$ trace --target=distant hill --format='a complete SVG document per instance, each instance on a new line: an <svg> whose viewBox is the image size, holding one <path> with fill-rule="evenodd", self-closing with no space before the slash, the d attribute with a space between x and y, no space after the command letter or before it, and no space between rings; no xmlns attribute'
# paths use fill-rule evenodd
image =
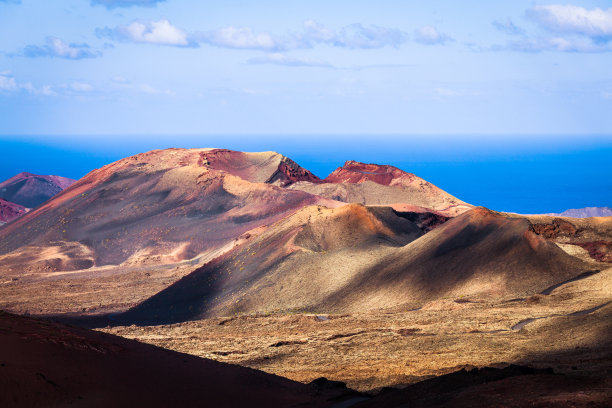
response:
<svg viewBox="0 0 612 408"><path fill-rule="evenodd" d="M22 172L0 184L0 198L1 198L28 208L33 208L38 206L68 187L76 181L65 177L50 175L38 175L26 172Z"/></svg>
<svg viewBox="0 0 612 408"><path fill-rule="evenodd" d="M580 218L597 217L603 217L612 216L612 207L584 207L586 208L574 209L569 209L561 213L553 214L556 215L566 217Z"/></svg>
<svg viewBox="0 0 612 408"><path fill-rule="evenodd" d="M29 210L22 206L0 198L0 226L13 220L17 218L26 213Z"/></svg>

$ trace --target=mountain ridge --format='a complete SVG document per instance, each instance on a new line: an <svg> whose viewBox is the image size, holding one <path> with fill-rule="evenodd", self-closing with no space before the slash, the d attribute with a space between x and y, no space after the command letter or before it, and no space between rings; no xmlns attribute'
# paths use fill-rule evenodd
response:
<svg viewBox="0 0 612 408"><path fill-rule="evenodd" d="M34 208L48 200L74 183L76 180L60 176L50 175L39 175L27 172L22 172L0 183L0 197L28 208Z"/></svg>

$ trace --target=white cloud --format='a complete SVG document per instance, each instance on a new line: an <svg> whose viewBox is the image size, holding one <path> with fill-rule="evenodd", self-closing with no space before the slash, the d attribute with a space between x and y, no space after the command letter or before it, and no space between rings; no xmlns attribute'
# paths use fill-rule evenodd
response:
<svg viewBox="0 0 612 408"><path fill-rule="evenodd" d="M590 9L572 5L545 5L532 7L525 12L526 17L533 21L545 30L551 33L549 37L544 36L534 37L525 35L522 31L517 34L522 34L521 40L509 42L505 45L492 47L493 50L509 50L527 52L538 52L549 51L587 53L612 52L612 8L604 10L598 8ZM503 30L504 26L494 23L498 28ZM513 27L505 27L511 30Z"/></svg>
<svg viewBox="0 0 612 408"><path fill-rule="evenodd" d="M162 19L158 21L134 21L128 25L124 25L118 26L113 29L109 28L99 29L95 31L99 37L106 37L120 41L126 41L131 42L184 47L197 45L191 39L187 32L179 28L174 26L166 19Z"/></svg>
<svg viewBox="0 0 612 408"><path fill-rule="evenodd" d="M75 91L80 92L90 92L94 90L93 86L87 83L78 82L74 82L70 84L70 88Z"/></svg>
<svg viewBox="0 0 612 408"><path fill-rule="evenodd" d="M285 54L281 53L271 53L263 56L257 57L252 58L248 60L248 64L268 64L281 65L295 67L319 67L332 68L332 65L326 62L317 60L308 60L290 57Z"/></svg>
<svg viewBox="0 0 612 408"><path fill-rule="evenodd" d="M87 58L94 58L101 55L99 52L93 51L89 45L85 44L66 43L65 41L56 37L47 37L46 44L41 46L35 45L28 45L23 50L23 56L32 58L43 57L55 57L75 60Z"/></svg>
<svg viewBox="0 0 612 408"><path fill-rule="evenodd" d="M307 20L302 24L305 31L304 36L314 41L325 42L332 43L337 36L335 32L327 28L321 24L313 20Z"/></svg>
<svg viewBox="0 0 612 408"><path fill-rule="evenodd" d="M612 36L612 8L605 10L597 8L590 10L578 6L570 5L547 5L543 6L537 6L527 10L526 15L544 28L550 31L561 33L584 35L593 38L603 38L609 40Z"/></svg>
<svg viewBox="0 0 612 408"><path fill-rule="evenodd" d="M332 30L313 20L306 20L303 24L304 32L299 38L302 43L306 46L311 46L316 43L351 49L365 49L382 48L386 46L397 47L407 40L405 33L398 29L382 27L374 25L364 26L361 24L352 24L344 27L337 31Z"/></svg>
<svg viewBox="0 0 612 408"><path fill-rule="evenodd" d="M239 27L229 26L217 30L200 34L199 39L203 42L216 46L229 48L246 49L257 49L270 50L284 47L281 43L274 39L271 34L265 33L255 33L250 27Z"/></svg>
<svg viewBox="0 0 612 408"><path fill-rule="evenodd" d="M50 85L45 85L39 88L37 88L29 82L23 83L17 81L14 77L10 71L0 71L0 92L18 92L23 91L27 92L31 94L39 95L43 95L47 96L56 95L56 93Z"/></svg>
<svg viewBox="0 0 612 408"><path fill-rule="evenodd" d="M19 88L16 81L13 76L12 76L10 71L2 71L4 72L0 72L0 91L14 91L18 89Z"/></svg>
<svg viewBox="0 0 612 408"><path fill-rule="evenodd" d="M589 38L575 38L551 37L549 38L525 38L518 41L509 42L507 45L493 47L493 50L508 50L528 52L558 51L563 52L592 53L612 51L612 47L608 44L599 44L593 43Z"/></svg>
<svg viewBox="0 0 612 408"><path fill-rule="evenodd" d="M445 34L438 31L435 27L430 25L426 25L414 31L415 41L425 45L430 45L443 44L447 42L452 41L451 37Z"/></svg>
<svg viewBox="0 0 612 408"><path fill-rule="evenodd" d="M306 20L303 24L303 32L299 33L280 36L265 32L256 32L248 27L239 27L229 26L213 31L202 33L196 36L199 41L220 47L240 49L254 49L277 52L298 49L311 48L318 44L351 49L362 49L381 48L386 46L399 47L406 39L406 35L401 30L376 26L364 26L360 24L354 24L346 26L336 31L328 28L313 20Z"/></svg>
<svg viewBox="0 0 612 408"><path fill-rule="evenodd" d="M303 33L293 33L280 36L265 32L259 32L249 27L228 26L206 32L190 33L180 28L173 26L166 18L158 21L134 21L127 25L121 25L114 28L107 27L96 30L96 36L108 38L118 41L178 46L196 46L201 43L219 47L235 49L251 49L272 52L278 52L298 49L311 48L319 44L351 49L363 49L382 48L388 46L397 47L406 41L407 36L402 30L371 25L352 24L336 30L329 29L313 20L306 20L303 25ZM438 32L434 40L441 44L451 38Z"/></svg>

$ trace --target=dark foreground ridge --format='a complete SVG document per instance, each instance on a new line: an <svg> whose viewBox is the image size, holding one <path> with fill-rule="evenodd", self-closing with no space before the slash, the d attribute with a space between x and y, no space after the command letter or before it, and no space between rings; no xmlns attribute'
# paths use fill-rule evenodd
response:
<svg viewBox="0 0 612 408"><path fill-rule="evenodd" d="M334 389L319 389L281 377L256 370L201 358L98 332L47 321L0 312L0 407L74 406L79 407L202 407L328 407L355 396L350 390Z"/></svg>
<svg viewBox="0 0 612 408"><path fill-rule="evenodd" d="M374 399L353 406L357 408L375 407L382 408L409 407L413 408L446 407L508 407L609 407L612 397L609 380L596 380L559 374L555 374L551 368L539 369L515 365L511 365L500 369L491 367L466 369L420 382L401 389L385 388Z"/></svg>
<svg viewBox="0 0 612 408"><path fill-rule="evenodd" d="M256 370L201 358L164 349L115 336L49 321L0 312L0 407L48 406L113 407L141 406L154 407L180 406L185 407L205 406L226 407L461 407L490 406L519 407L527 406L582 407L606 407L612 399L612 379L574 377L555 373L549 368L541 369L512 365L502 368L474 368L432 378L403 388L384 388L373 395L356 392L341 382L320 378L305 384Z"/></svg>

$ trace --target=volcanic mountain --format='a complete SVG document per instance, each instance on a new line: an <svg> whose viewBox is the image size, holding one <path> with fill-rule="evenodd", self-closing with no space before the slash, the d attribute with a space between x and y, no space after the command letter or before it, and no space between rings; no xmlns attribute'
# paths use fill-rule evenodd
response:
<svg viewBox="0 0 612 408"><path fill-rule="evenodd" d="M22 206L8 201L0 198L0 226L13 220L21 216L29 210Z"/></svg>
<svg viewBox="0 0 612 408"><path fill-rule="evenodd" d="M206 251L213 251L229 244L245 232L278 220L304 206L317 203L335 206L333 202L304 192L284 189L280 187L296 180L316 180L315 176L277 153L243 153L217 149L172 149L163 151L154 151L127 158L93 171L54 198L0 232L0 255L20 249L20 255L40 252L41 248L55 247L55 252L64 253L70 252L69 258L80 260L69 265L64 262L52 264L54 268L63 270L110 264L175 261L190 259Z"/></svg>
<svg viewBox="0 0 612 408"><path fill-rule="evenodd" d="M348 162L323 181L289 159L274 152L245 153L219 149L169 149L136 155L97 169L38 208L0 229L0 268L10 284L0 287L4 305L11 305L10 310L62 313L86 310L120 312L133 308L125 318L153 321L171 321L206 316L274 310L329 310L338 312L399 307L418 307L447 295L519 296L539 291L589 270L594 257L579 259L567 254L523 217L511 217L481 209L472 210L448 222L449 215L471 207L421 179L393 167ZM313 193L324 194L327 187L359 192L379 206L369 207L332 200L353 201L345 196L329 195L327 199ZM74 295L69 299L63 295L68 287Z"/></svg>
<svg viewBox="0 0 612 408"><path fill-rule="evenodd" d="M456 198L430 183L410 173L405 172L393 166L361 163L354 161L347 161L343 166L337 169L321 182L302 181L292 184L289 188L308 192L342 202L359 203L366 205L391 205L397 209L406 208L406 205L432 209L450 216L454 216L469 210L472 206Z"/></svg>
<svg viewBox="0 0 612 408"><path fill-rule="evenodd" d="M23 172L0 183L0 197L28 208L34 208L46 201L68 187L75 182L75 180L59 176L49 175L39 175Z"/></svg>
<svg viewBox="0 0 612 408"><path fill-rule="evenodd" d="M119 318L127 322L166 323L205 317L259 312L286 311L353 313L393 308L420 308L444 298L457 298L468 296L473 299L512 298L529 296L592 269L594 263L577 259L533 232L529 220L514 218L481 208L471 210L426 233L413 214L401 214L389 208L369 207L354 204L335 209L308 207L280 221L245 245L238 247L200 268Z"/></svg>

